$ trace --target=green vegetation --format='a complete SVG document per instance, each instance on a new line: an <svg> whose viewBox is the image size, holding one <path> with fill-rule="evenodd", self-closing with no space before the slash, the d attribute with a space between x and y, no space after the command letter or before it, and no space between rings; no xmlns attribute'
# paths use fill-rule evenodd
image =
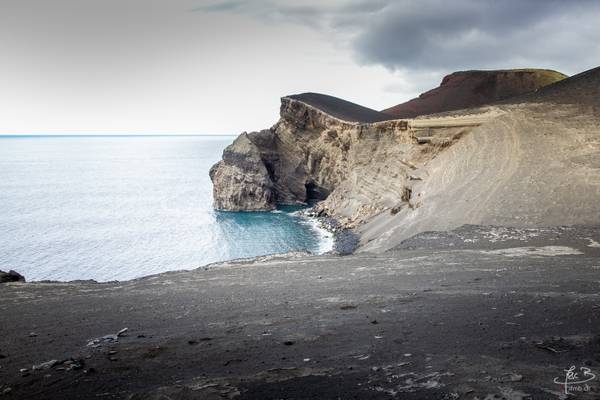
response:
<svg viewBox="0 0 600 400"><path fill-rule="evenodd" d="M542 86L545 86L559 81L564 79L568 77L568 76L560 72L552 70L540 69L523 69L521 70L517 70L515 71L533 72L538 75L538 80Z"/></svg>
<svg viewBox="0 0 600 400"><path fill-rule="evenodd" d="M559 81L569 77L568 76L560 72L553 70L548 69L526 68L521 68L519 69L512 69L490 70L471 70L461 71L455 72L455 74L470 73L482 73L489 74L501 72L508 72L517 73L521 72L530 73L534 73L537 75L537 79L542 87Z"/></svg>

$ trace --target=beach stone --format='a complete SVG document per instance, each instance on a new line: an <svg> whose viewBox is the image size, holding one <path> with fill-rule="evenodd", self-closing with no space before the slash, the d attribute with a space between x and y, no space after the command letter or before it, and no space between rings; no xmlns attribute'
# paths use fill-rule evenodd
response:
<svg viewBox="0 0 600 400"><path fill-rule="evenodd" d="M40 370L49 369L53 367L59 363L58 360L54 360L55 359L35 365L31 368L34 370Z"/></svg>
<svg viewBox="0 0 600 400"><path fill-rule="evenodd" d="M9 272L5 272L0 270L0 284L2 283L17 282L25 282L25 280L24 276L13 270L9 270Z"/></svg>

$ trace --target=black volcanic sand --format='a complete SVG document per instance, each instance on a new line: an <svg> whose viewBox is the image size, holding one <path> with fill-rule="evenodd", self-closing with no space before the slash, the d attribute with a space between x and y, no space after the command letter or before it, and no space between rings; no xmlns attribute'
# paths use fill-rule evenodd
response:
<svg viewBox="0 0 600 400"><path fill-rule="evenodd" d="M468 226L450 233L428 233L412 238L393 251L379 255L266 257L258 261L221 264L189 272L169 273L129 282L103 284L11 283L0 285L0 391L6 399L289 399L560 399L561 387L553 382L554 377L564 378L564 369L572 365L600 374L600 228L581 227L526 230ZM600 398L600 381L598 377L589 383L589 391L573 398L582 399ZM34 371L31 366L55 359L59 363ZM124 329L129 328L122 336L93 340Z"/></svg>

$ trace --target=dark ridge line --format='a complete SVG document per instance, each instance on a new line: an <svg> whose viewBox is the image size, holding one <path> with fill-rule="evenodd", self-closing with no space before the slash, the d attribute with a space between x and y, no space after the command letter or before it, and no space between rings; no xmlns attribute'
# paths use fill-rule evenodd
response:
<svg viewBox="0 0 600 400"><path fill-rule="evenodd" d="M398 119L393 116L387 115L366 107L336 97L318 93L308 92L305 93L282 97L285 98L300 101L318 109L334 117L348 122L371 123Z"/></svg>

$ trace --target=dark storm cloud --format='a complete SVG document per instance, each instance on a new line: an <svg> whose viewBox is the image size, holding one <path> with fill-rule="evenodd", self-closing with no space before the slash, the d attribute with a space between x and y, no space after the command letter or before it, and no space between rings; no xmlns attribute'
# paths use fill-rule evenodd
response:
<svg viewBox="0 0 600 400"><path fill-rule="evenodd" d="M366 1L356 0L344 2L315 3L311 5L299 6L284 2L261 1L255 2L218 2L205 7L207 11L211 8L227 7L273 21L301 23L320 28L328 28L346 39L360 64L380 64L392 70L446 71L470 68L545 67L559 69L572 73L595 66L600 57L600 1L520 0L487 1L483 0L403 0L399 1L385 0Z"/></svg>
<svg viewBox="0 0 600 400"><path fill-rule="evenodd" d="M566 69L577 69L577 64L591 63L600 53L598 45L600 30L595 22L599 16L600 2L526 1L508 1L494 2L466 0L447 2L434 0L428 1L393 3L371 21L368 27L360 32L352 44L361 62L381 64L389 68L432 69L452 69L521 66L561 66Z"/></svg>

